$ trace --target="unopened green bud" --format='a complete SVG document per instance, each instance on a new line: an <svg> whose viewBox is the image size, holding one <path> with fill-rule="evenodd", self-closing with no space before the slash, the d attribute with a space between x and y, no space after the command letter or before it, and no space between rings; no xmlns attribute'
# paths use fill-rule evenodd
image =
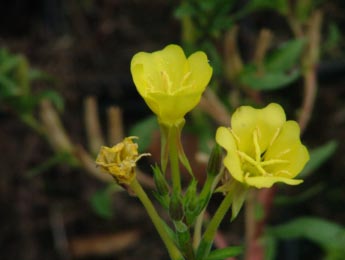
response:
<svg viewBox="0 0 345 260"><path fill-rule="evenodd" d="M216 143L214 147L211 152L207 167L207 174L212 176L216 176L220 171L222 166L222 151L221 147L217 144Z"/></svg>
<svg viewBox="0 0 345 260"><path fill-rule="evenodd" d="M189 185L186 191L184 201L185 199L185 207L190 211L194 211L197 206L198 201L197 198L197 182L194 178Z"/></svg>
<svg viewBox="0 0 345 260"><path fill-rule="evenodd" d="M184 213L183 206L181 198L179 194L173 193L170 200L169 209L169 214L172 220L176 221L180 221L184 217Z"/></svg>
<svg viewBox="0 0 345 260"><path fill-rule="evenodd" d="M168 194L169 192L169 186L160 169L158 166L154 166L153 168L154 176L154 180L157 191L159 195L164 196Z"/></svg>

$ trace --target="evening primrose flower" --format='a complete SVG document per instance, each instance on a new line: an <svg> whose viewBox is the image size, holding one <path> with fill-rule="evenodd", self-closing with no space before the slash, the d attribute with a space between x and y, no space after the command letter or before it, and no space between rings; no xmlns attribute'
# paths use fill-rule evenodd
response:
<svg viewBox="0 0 345 260"><path fill-rule="evenodd" d="M301 184L302 180L294 179L301 171L309 159L309 154L307 148L300 142L300 129L298 124L294 121L286 121L286 117L284 111L280 105L273 103L262 109L257 109L247 106L242 106L236 110L231 119L231 128L222 127L218 128L216 135L216 141L220 145L228 152L224 160L224 164L232 177L239 182L251 186L259 188L266 188L270 187L277 182L282 182L291 185Z"/></svg>
<svg viewBox="0 0 345 260"><path fill-rule="evenodd" d="M180 46L171 44L167 46L162 50L151 53L141 52L137 53L133 58L131 62L131 71L133 80L140 95L142 96L149 107L157 116L160 123L165 124L169 126L179 124L183 121L185 114L194 108L199 102L202 94L210 80L212 73L212 69L208 63L207 57L205 53L200 51L194 53L187 58Z"/></svg>
<svg viewBox="0 0 345 260"><path fill-rule="evenodd" d="M149 155L148 153L142 154L138 153L138 144L132 141L138 137L131 136L126 138L121 142L111 147L102 146L96 160L96 164L100 167L103 172L111 174L119 184L131 184L134 179L136 175L135 171L136 163L141 157Z"/></svg>

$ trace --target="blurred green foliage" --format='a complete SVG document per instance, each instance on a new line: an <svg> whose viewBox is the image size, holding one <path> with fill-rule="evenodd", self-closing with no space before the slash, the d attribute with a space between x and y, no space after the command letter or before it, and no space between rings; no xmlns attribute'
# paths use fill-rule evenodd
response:
<svg viewBox="0 0 345 260"><path fill-rule="evenodd" d="M39 131L39 127L33 115L35 109L40 102L44 99L49 99L55 104L58 109L63 110L63 99L56 91L50 90L46 90L36 93L33 92L32 86L35 81L47 81L52 82L53 78L42 71L31 68L30 64L25 56L18 54L13 54L4 48L0 49L0 109L2 109L14 113L24 122Z"/></svg>
<svg viewBox="0 0 345 260"><path fill-rule="evenodd" d="M266 236L268 236L270 241L270 245L277 244L273 241L279 239L283 240L296 239L305 239L309 240L318 245L323 249L325 256L323 259L332 260L339 260L343 259L345 252L345 227L344 227L333 222L322 219L315 217L300 217L283 224L268 228ZM275 259L275 253L272 253L271 256L266 258L268 260ZM273 252L274 248L267 251L269 252Z"/></svg>

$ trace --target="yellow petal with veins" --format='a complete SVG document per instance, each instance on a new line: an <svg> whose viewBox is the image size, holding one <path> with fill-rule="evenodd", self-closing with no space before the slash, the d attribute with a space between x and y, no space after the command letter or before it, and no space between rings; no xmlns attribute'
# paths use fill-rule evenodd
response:
<svg viewBox="0 0 345 260"><path fill-rule="evenodd" d="M227 150L227 154L223 162L226 167L233 177L240 182L244 181L243 171L241 167L241 161L237 153L237 147L236 142L232 134L229 130L228 128L223 127L219 127L217 130L216 135L216 139L217 143L225 149Z"/></svg>

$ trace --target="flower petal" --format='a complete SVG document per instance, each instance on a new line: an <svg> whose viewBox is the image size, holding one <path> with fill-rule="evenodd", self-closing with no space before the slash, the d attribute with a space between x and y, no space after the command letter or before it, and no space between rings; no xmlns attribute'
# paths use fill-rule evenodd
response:
<svg viewBox="0 0 345 260"><path fill-rule="evenodd" d="M301 143L300 138L300 129L298 124L294 121L287 121L283 126L278 137L277 138L268 149L264 157L266 161L267 160L276 159L284 160L288 161L288 164L277 164L266 168L270 172L284 176L294 177L302 170L309 159L309 154L307 148Z"/></svg>
<svg viewBox="0 0 345 260"><path fill-rule="evenodd" d="M283 125L286 122L286 118L285 113L283 109L280 105L275 103L271 103L260 111L260 119L258 123L258 127L260 131L261 136L259 136L259 143L261 148L261 152L265 152L268 147L273 140L272 139L276 137L277 132Z"/></svg>
<svg viewBox="0 0 345 260"><path fill-rule="evenodd" d="M205 53L200 51L195 53L194 53L189 57L187 62L189 66L189 71L191 74L185 82L183 82L183 85L188 85L192 86L191 91L196 92L202 93L208 84L211 78L212 72L212 67L208 64L208 59Z"/></svg>
<svg viewBox="0 0 345 260"><path fill-rule="evenodd" d="M228 128L223 127L219 127L217 130L216 135L216 142L221 146L227 151L227 154L223 162L225 166L229 172L231 176L240 182L243 182L243 172L241 166L241 161L238 155L237 150L236 142L232 134Z"/></svg>
<svg viewBox="0 0 345 260"><path fill-rule="evenodd" d="M291 185L297 185L303 182L303 180L293 179L281 177L271 176L261 176L251 177L247 176L249 177L245 177L245 184L246 182L249 186L253 186L257 188L270 188L273 184L277 182L282 182Z"/></svg>
<svg viewBox="0 0 345 260"><path fill-rule="evenodd" d="M155 92L157 93L150 93L145 100L148 105L153 112L157 115L160 121L169 125L173 124L180 119L184 117L186 113L193 109L198 103L200 101L201 95L193 93L185 95L172 96L165 93Z"/></svg>
<svg viewBox="0 0 345 260"><path fill-rule="evenodd" d="M258 131L258 141L260 148L261 153L265 151L267 148L278 129L282 126L286 119L284 111L280 105L272 103L262 109L256 109L249 106L242 106L236 110L232 117L231 122L231 126L234 132L239 139L239 150L240 150L253 157L255 156L255 151L253 139L253 135L254 131Z"/></svg>
<svg viewBox="0 0 345 260"><path fill-rule="evenodd" d="M158 83L162 81L160 74L159 74L155 63L152 58L152 54L143 52L139 52L132 58L131 65L131 72L134 83L138 91L141 96L146 97L148 91L153 87L148 84L151 82L156 82Z"/></svg>
<svg viewBox="0 0 345 260"><path fill-rule="evenodd" d="M180 84L185 72L185 65L187 60L185 55L181 47L177 45L170 44L163 49L152 53L152 57L154 61L156 67L155 69L160 72L166 72L172 85L171 90L175 91L182 87Z"/></svg>

